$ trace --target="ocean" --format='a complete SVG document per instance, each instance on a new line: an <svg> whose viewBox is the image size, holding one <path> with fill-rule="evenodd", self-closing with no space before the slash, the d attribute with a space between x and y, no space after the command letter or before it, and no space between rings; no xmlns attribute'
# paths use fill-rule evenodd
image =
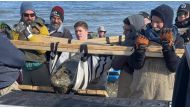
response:
<svg viewBox="0 0 190 109"><path fill-rule="evenodd" d="M179 5L185 2L189 2L190 4L190 1L41 1L32 1L35 8L38 16L43 18L44 20L45 18L46 23L49 23L49 18L52 7L58 5L63 7L65 12L65 17L64 24L71 32L74 36L74 30L73 26L77 21L82 20L87 22L89 26L89 30L92 32L97 32L97 28L101 25L105 26L105 27L107 31L107 36L110 36L121 35L123 31L122 27L123 25L123 19L130 15L138 13L140 11L145 11L149 13L150 13L151 9L153 9L158 6L162 4L166 4L170 6L174 9L175 14ZM0 1L0 21L8 24L12 26L18 22L20 18L20 6L22 2L20 1Z"/></svg>

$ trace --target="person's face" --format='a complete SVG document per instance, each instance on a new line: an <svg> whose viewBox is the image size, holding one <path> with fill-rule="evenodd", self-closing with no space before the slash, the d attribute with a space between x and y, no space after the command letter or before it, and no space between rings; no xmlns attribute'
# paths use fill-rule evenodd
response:
<svg viewBox="0 0 190 109"><path fill-rule="evenodd" d="M105 37L105 33L107 32L104 31L98 31L99 38L101 38Z"/></svg>
<svg viewBox="0 0 190 109"><path fill-rule="evenodd" d="M189 12L181 11L180 10L177 14L177 18L179 22L183 21L190 17Z"/></svg>
<svg viewBox="0 0 190 109"><path fill-rule="evenodd" d="M57 29L58 29L63 22L62 21L60 17L58 16L52 16L51 19L51 25Z"/></svg>
<svg viewBox="0 0 190 109"><path fill-rule="evenodd" d="M75 33L78 40L86 40L88 35L88 29L87 29L83 27L80 26L75 28Z"/></svg>
<svg viewBox="0 0 190 109"><path fill-rule="evenodd" d="M156 31L158 31L164 27L164 22L161 20L162 19L156 16L152 16L151 21L152 28Z"/></svg>
<svg viewBox="0 0 190 109"><path fill-rule="evenodd" d="M31 10L27 10L27 12L26 10L24 14L23 12L23 17L25 22L29 24L34 21L36 17L35 13Z"/></svg>
<svg viewBox="0 0 190 109"><path fill-rule="evenodd" d="M144 18L144 24L146 25L150 23L152 21L150 19L146 18Z"/></svg>
<svg viewBox="0 0 190 109"><path fill-rule="evenodd" d="M123 28L124 32L123 31L124 35L129 35L131 31L130 25L124 24Z"/></svg>

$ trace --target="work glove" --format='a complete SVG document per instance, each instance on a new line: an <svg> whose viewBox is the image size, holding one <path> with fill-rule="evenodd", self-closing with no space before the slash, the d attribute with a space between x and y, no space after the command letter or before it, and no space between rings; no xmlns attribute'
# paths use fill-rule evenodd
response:
<svg viewBox="0 0 190 109"><path fill-rule="evenodd" d="M173 33L171 28L165 28L161 30L160 33L160 38L163 49L168 49L172 47L173 47L174 43L173 42L174 38L173 40Z"/></svg>
<svg viewBox="0 0 190 109"><path fill-rule="evenodd" d="M144 49L148 46L149 42L149 40L144 36L140 34L139 34L136 39L135 44L135 48L138 49Z"/></svg>
<svg viewBox="0 0 190 109"><path fill-rule="evenodd" d="M14 30L23 36L27 39L30 39L32 36L32 31L31 33L32 29L30 25L28 26L24 25L24 22L21 22L17 24L14 28Z"/></svg>

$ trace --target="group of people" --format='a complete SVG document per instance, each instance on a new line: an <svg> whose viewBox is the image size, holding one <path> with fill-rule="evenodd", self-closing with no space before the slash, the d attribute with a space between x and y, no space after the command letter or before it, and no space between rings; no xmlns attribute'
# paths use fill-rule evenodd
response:
<svg viewBox="0 0 190 109"><path fill-rule="evenodd" d="M47 35L54 37L73 39L71 32L66 28L64 26L64 10L62 7L58 6L53 7L50 14L50 24L45 24L44 19L38 17L34 8L30 2L23 2L21 5L20 12L21 18L18 24L15 24L12 30L7 24L2 23L0 27L1 31L1 35L0 39L2 46L0 46L1 51L5 51L0 53L0 65L1 69L6 69L0 71L0 94L3 95L14 89L19 89L16 85L21 84L44 86L53 86L57 92L64 93L69 93L69 91L81 89L97 89L106 90L107 72L112 67L121 71L117 96L122 97L142 99L163 100L171 101L173 95L174 103L178 95L178 91L173 94L174 82L178 83L182 74L175 73L180 65L181 59L175 52L175 48L183 49L185 44L189 42L190 30L189 32L190 20L190 4L186 3L179 6L174 24L173 25L174 11L170 6L163 4L151 10L150 16L147 12L140 12L126 17L123 21L124 26L123 27L125 39L121 46L129 46L134 47L134 52L129 56L96 55L88 54L86 45L81 45L81 53L73 53L61 52L55 53L37 50L19 50L10 43L9 39L16 40L20 40L35 41L40 39L37 37L43 37ZM87 40L89 37L88 24L84 21L79 21L74 24L75 33L77 40ZM162 48L163 57L157 58L146 57L146 48L149 46L161 46ZM99 38L105 37L106 30L104 26L100 26L98 29ZM183 86L175 85L176 89ZM14 55L10 53L14 51Z"/></svg>

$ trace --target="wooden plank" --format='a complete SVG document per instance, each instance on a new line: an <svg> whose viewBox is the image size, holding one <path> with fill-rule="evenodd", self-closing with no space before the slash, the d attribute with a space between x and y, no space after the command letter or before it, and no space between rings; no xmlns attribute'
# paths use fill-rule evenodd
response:
<svg viewBox="0 0 190 109"><path fill-rule="evenodd" d="M42 86L38 86L26 85L19 85L19 89L24 90L37 91L41 91L50 92L54 92L54 91L53 87Z"/></svg>
<svg viewBox="0 0 190 109"><path fill-rule="evenodd" d="M98 45L87 45L88 49L88 53L91 54L98 54L115 55L124 55L128 56L132 54L134 50L133 47L120 46L116 46ZM13 40L12 43L17 47L21 49L38 50L45 50L50 51L50 43L48 42L33 42L25 41ZM80 44L66 44L60 43L58 46L58 51L73 52L79 52ZM152 46L147 48L146 55L148 57L163 57L162 52L162 48L159 46ZM177 55L181 57L183 55L184 51L184 49L176 49L176 51Z"/></svg>
<svg viewBox="0 0 190 109"><path fill-rule="evenodd" d="M87 95L100 96L109 97L106 90L95 90L88 89L84 90L79 90L78 89L77 94L83 95Z"/></svg>
<svg viewBox="0 0 190 109"><path fill-rule="evenodd" d="M53 88L54 87L43 86L39 86L25 85L19 85L19 89L23 90L34 91L38 91L51 92L55 92ZM91 90L87 89L85 90L79 90L75 93L77 94L84 95L90 95L99 96L103 96L108 97L108 95L106 91L104 90Z"/></svg>
<svg viewBox="0 0 190 109"><path fill-rule="evenodd" d="M68 38L61 38L49 36L41 35L35 35L33 36L38 38L38 42L43 42L41 41L46 42L50 42L48 43L53 42L58 42L66 44L68 43ZM107 42L106 43L106 38L96 38L94 39L88 39L84 41L72 39L71 42L71 43L76 44L106 44ZM111 36L110 38L109 36L110 43L117 43L119 40L119 36ZM124 35L123 37L122 35L122 40L120 41L124 41L125 39Z"/></svg>

